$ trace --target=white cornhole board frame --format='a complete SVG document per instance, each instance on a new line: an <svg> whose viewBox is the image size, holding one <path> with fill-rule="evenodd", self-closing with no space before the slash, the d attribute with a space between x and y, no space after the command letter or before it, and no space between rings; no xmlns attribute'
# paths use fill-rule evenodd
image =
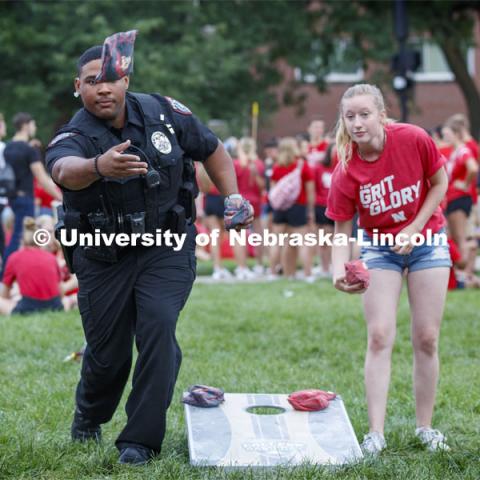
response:
<svg viewBox="0 0 480 480"><path fill-rule="evenodd" d="M215 408L201 408L185 404L190 463L195 466L252 467L293 466L308 463L326 465L339 465L356 461L363 457L362 453L344 405L340 396L331 402L327 409L316 412L302 412L294 410L287 400L287 395L277 394L226 394L224 403ZM281 407L285 412L273 415L261 415L250 413L246 409L253 406L272 407Z"/></svg>

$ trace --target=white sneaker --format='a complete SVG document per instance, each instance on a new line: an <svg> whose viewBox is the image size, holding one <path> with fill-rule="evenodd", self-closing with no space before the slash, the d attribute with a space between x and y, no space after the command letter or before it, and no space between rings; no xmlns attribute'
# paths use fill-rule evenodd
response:
<svg viewBox="0 0 480 480"><path fill-rule="evenodd" d="M324 271L322 267L321 266L317 266L312 269L312 272L317 278L322 279L328 279L332 278L332 275L330 271Z"/></svg>
<svg viewBox="0 0 480 480"><path fill-rule="evenodd" d="M313 275L309 275L311 276L305 276L303 279L306 283L311 284L315 283L316 279L317 278Z"/></svg>
<svg viewBox="0 0 480 480"><path fill-rule="evenodd" d="M225 280L232 279L232 275L227 269L223 268L215 268L212 274L212 279L217 280Z"/></svg>
<svg viewBox="0 0 480 480"><path fill-rule="evenodd" d="M318 265L312 268L312 274L316 275L317 276L321 276L323 270L321 266Z"/></svg>
<svg viewBox="0 0 480 480"><path fill-rule="evenodd" d="M378 432L373 431L365 435L361 446L362 452L366 455L376 456L380 454L380 452L386 448L386 442L384 436Z"/></svg>
<svg viewBox="0 0 480 480"><path fill-rule="evenodd" d="M415 434L419 439L422 444L426 446L428 450L432 452L440 450L447 451L451 449L446 442L446 437L438 430L427 427L420 427L415 430Z"/></svg>
<svg viewBox="0 0 480 480"><path fill-rule="evenodd" d="M257 264L253 267L252 272L258 277L262 277L265 273L265 269L263 265Z"/></svg>
<svg viewBox="0 0 480 480"><path fill-rule="evenodd" d="M269 282L279 280L280 278L279 276L273 273L268 273L265 278Z"/></svg>
<svg viewBox="0 0 480 480"><path fill-rule="evenodd" d="M235 270L235 278L238 280L251 280L256 278L256 275L250 270L246 267L237 267Z"/></svg>

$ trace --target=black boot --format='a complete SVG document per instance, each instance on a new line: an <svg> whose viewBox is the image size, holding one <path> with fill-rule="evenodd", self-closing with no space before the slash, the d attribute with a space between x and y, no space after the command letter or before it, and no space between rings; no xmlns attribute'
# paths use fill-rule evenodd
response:
<svg viewBox="0 0 480 480"><path fill-rule="evenodd" d="M93 440L97 442L101 441L101 428L99 424L92 421L87 418L77 409L75 411L74 417L71 428L71 436L73 441L85 442L89 440Z"/></svg>
<svg viewBox="0 0 480 480"><path fill-rule="evenodd" d="M137 445L131 445L121 449L119 459L119 463L122 464L143 465L150 461L154 455L154 452L150 449Z"/></svg>

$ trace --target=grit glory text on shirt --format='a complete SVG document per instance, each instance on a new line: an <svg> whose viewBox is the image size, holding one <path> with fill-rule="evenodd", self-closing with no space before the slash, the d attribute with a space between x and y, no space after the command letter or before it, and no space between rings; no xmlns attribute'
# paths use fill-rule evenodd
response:
<svg viewBox="0 0 480 480"><path fill-rule="evenodd" d="M414 184L395 190L394 184L395 176L392 174L385 177L377 183L371 184L361 185L359 191L359 197L363 208L368 209L371 216L375 216L389 211L397 209L410 203L414 203L420 196L421 181L419 180ZM406 220L405 212L401 211L395 212L391 212L392 218L394 222L398 223Z"/></svg>
<svg viewBox="0 0 480 480"><path fill-rule="evenodd" d="M332 184L329 192L326 215L334 221L350 221L358 211L359 216L359 226L371 235L376 228L381 232L397 234L416 217L424 202L429 190L429 179L444 165L446 160L440 153L431 139L423 129L409 124L391 124L386 126L387 139L383 152L375 162L366 162L358 155L357 148L353 149L352 156L346 167L340 164L335 168L332 178ZM430 229L434 234L444 225L445 221L440 207L437 207L431 218L426 222L422 233Z"/></svg>

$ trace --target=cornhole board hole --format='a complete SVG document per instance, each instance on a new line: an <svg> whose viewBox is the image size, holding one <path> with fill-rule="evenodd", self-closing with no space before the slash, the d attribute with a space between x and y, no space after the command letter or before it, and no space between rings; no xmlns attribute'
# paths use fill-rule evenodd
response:
<svg viewBox="0 0 480 480"><path fill-rule="evenodd" d="M226 394L224 403L215 408L203 408L185 405L190 461L191 465L200 466L247 467L292 466L307 463L329 465L338 465L348 463L362 458L361 451L341 397L337 396L324 411L306 412L295 411L287 401L287 395L279 394Z"/></svg>

